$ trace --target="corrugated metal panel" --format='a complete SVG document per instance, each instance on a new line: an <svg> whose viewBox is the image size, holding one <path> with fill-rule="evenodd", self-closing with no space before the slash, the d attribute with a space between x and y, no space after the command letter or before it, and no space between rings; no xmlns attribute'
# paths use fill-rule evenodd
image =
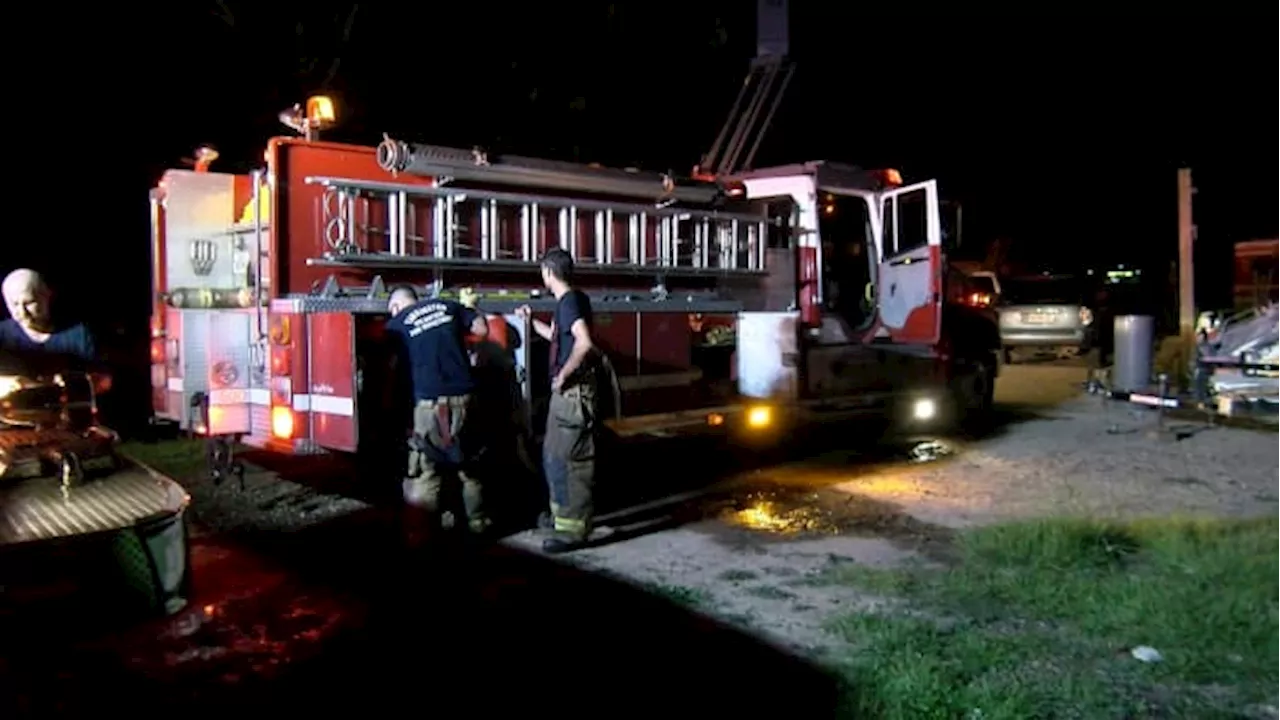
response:
<svg viewBox="0 0 1280 720"><path fill-rule="evenodd" d="M65 492L57 479L28 480L0 490L0 545L53 539L128 528L150 519L172 515L182 511L189 502L189 495L175 482L155 476L143 469L134 467L101 479L68 488Z"/></svg>

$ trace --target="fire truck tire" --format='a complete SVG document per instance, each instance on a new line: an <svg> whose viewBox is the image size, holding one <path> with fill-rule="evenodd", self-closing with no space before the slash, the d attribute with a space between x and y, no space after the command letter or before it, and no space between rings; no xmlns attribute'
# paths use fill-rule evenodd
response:
<svg viewBox="0 0 1280 720"><path fill-rule="evenodd" d="M992 357L988 360L976 362L969 371L960 375L953 381L951 391L955 425L960 429L969 432L984 432L991 420L994 403L994 391L997 363L996 357Z"/></svg>

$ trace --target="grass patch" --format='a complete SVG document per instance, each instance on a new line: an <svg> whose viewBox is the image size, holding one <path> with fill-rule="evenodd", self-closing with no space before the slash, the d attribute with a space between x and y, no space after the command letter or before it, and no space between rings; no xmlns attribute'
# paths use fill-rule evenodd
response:
<svg viewBox="0 0 1280 720"><path fill-rule="evenodd" d="M710 594L700 589L677 585L661 583L647 583L645 586L648 591L679 605L692 608L706 605L711 599Z"/></svg>
<svg viewBox="0 0 1280 720"><path fill-rule="evenodd" d="M907 611L837 617L830 628L851 645L840 669L850 684L850 712L853 716L886 718L951 717L1015 718L1038 717L1240 717L1251 704L1274 705L1277 683L1277 520L1269 518L1245 521L1154 521L1120 524L1079 521L1044 521L997 526L964 533L957 540L958 561L948 568L922 567L883 571L843 565L828 575L833 581L902 600ZM1144 665L1126 652L1136 645L1151 645L1164 656L1163 662Z"/></svg>
<svg viewBox="0 0 1280 720"><path fill-rule="evenodd" d="M121 444L121 452L130 457L178 480L187 480L200 477L206 472L205 441L201 439L175 439L151 443L129 442Z"/></svg>

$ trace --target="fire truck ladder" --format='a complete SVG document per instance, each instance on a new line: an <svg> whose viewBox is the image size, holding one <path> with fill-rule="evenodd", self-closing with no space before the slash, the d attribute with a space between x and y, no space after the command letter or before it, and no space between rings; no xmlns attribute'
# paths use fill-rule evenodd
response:
<svg viewBox="0 0 1280 720"><path fill-rule="evenodd" d="M408 144L385 136L377 149L377 160L380 167L394 176L403 173L442 180L441 184L457 181L530 187L543 191L570 191L582 194L630 198L646 201L711 204L719 198L721 189L712 183L681 179L668 174L629 169L608 168L593 164L582 164L510 155L492 155L478 148L469 150L421 144Z"/></svg>
<svg viewBox="0 0 1280 720"><path fill-rule="evenodd" d="M372 269L472 267L526 271L548 249L561 246L572 254L580 271L608 273L624 272L669 275L758 274L764 272L766 220L763 216L684 208L673 205L627 203L460 188L441 184L438 176L435 186L329 177L308 177L305 182L323 187L322 224L326 255L307 261L314 266Z"/></svg>
<svg viewBox="0 0 1280 720"><path fill-rule="evenodd" d="M782 56L772 55L758 58L752 62L749 72L727 118L710 150L701 160L694 173L698 177L725 177L750 170L756 154L778 108L796 67ZM760 119L767 104L768 108Z"/></svg>
<svg viewBox="0 0 1280 720"><path fill-rule="evenodd" d="M789 45L788 6L786 0L757 0L757 56L752 62L744 82L725 122L710 149L695 168L694 176L701 179L721 178L750 170L760 145L771 124L795 70L795 65L787 57Z"/></svg>

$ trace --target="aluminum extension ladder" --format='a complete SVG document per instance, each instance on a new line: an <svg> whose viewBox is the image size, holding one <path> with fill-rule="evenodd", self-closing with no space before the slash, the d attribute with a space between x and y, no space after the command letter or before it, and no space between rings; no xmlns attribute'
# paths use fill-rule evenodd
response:
<svg viewBox="0 0 1280 720"><path fill-rule="evenodd" d="M667 206L608 202L586 199L469 189L450 186L371 181L332 177L307 177L306 183L324 188L321 216L323 237L330 260L373 266L399 260L425 265L535 262L548 249L559 246L569 251L580 266L611 266L620 269L676 270L684 274L760 273L765 269L766 218L762 216Z"/></svg>

